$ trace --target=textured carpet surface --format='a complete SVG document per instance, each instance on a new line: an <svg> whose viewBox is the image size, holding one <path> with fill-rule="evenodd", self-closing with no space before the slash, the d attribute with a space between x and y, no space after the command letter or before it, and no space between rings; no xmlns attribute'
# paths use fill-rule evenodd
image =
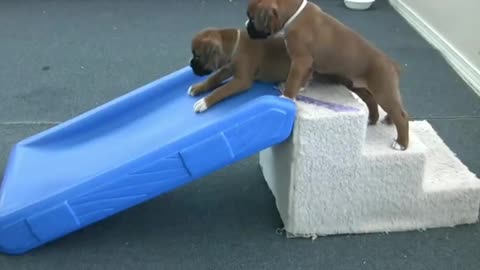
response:
<svg viewBox="0 0 480 270"><path fill-rule="evenodd" d="M258 167L258 157L254 156L150 202L141 205L20 257L0 256L0 270L83 269L375 269L478 269L480 264L480 225L461 226L454 229L440 229L418 232L326 237L315 241L286 239L274 232L282 225L273 199ZM40 1L2 0L0 6L0 176L12 143L92 108L188 64L190 39L195 32L207 26L241 27L245 19L245 0L153 0L131 1L122 0L72 1L48 0ZM406 67L402 79L402 94L409 113L417 119L428 119L438 133L465 164L476 174L480 175L480 99L448 65L439 52L432 48L383 0L377 0L372 11L348 11L339 0L317 1L324 9L364 35Z"/></svg>
<svg viewBox="0 0 480 270"><path fill-rule="evenodd" d="M405 151L395 151L390 147L397 133L394 126L380 123L367 126L368 110L362 101L343 86L319 84L312 84L301 94L312 99L345 106L343 112L319 103L315 105L297 101L297 117L292 137L285 143L275 146L260 153L260 165L265 179L274 195L277 207L288 235L295 237L308 237L360 233L410 231L477 223L480 203L480 181L449 149L427 121L410 121L409 148ZM380 109L380 120L387 114Z"/></svg>

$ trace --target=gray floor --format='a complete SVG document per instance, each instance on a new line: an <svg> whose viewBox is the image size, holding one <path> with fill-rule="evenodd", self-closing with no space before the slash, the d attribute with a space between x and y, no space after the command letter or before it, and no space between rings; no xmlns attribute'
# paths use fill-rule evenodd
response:
<svg viewBox="0 0 480 270"><path fill-rule="evenodd" d="M19 257L0 256L0 270L81 269L319 269L480 269L480 224L416 232L324 237L315 241L286 239L274 233L281 223L271 195L257 166L257 157L252 157L159 198L108 219ZM188 64L190 39L195 32L206 26L242 26L245 16L245 1L237 0L62 1L3 1L0 5L0 174L1 176L9 149L16 141L81 113ZM472 171L480 176L480 99L452 70L438 52L431 47L383 0L378 0L371 11L356 12L345 9L341 0L317 1L324 9L364 35L406 67L402 80L402 93L409 113L416 119L428 119L451 148Z"/></svg>

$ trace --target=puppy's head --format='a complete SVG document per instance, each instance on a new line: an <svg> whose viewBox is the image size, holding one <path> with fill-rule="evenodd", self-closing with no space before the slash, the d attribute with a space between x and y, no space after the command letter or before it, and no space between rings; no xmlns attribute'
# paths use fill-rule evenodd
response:
<svg viewBox="0 0 480 270"><path fill-rule="evenodd" d="M278 7L277 0L250 0L248 6L247 11L247 15L248 19L246 23L246 26L249 37L253 39L265 39L272 35L281 30L282 26L282 23L280 19Z"/></svg>
<svg viewBox="0 0 480 270"><path fill-rule="evenodd" d="M207 75L227 64L228 58L223 50L222 42L222 38L220 34L217 30L213 29L209 29L198 32L192 40L191 46L192 54L192 58L190 62L190 66L195 74L201 76Z"/></svg>

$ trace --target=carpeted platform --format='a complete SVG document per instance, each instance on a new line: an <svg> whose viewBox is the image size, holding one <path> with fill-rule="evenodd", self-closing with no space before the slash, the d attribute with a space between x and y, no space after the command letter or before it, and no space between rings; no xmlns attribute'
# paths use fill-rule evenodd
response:
<svg viewBox="0 0 480 270"><path fill-rule="evenodd" d="M397 136L395 126L378 121L375 125L368 125L368 109L364 102L343 86L330 84L311 83L297 100L297 117L292 136L285 142L260 152L260 165L265 179L275 198L276 204L288 236L314 238L318 236L359 233L410 231L477 223L479 218L480 196L480 180L457 159L427 121L410 121L409 147L404 151L393 150L391 145ZM380 120L387 114L380 109Z"/></svg>
<svg viewBox="0 0 480 270"><path fill-rule="evenodd" d="M0 270L30 269L35 270L49 269L269 269L436 269L478 269L480 264L480 225L461 226L454 229L438 229L421 232L326 237L315 241L291 239L276 234L276 228L282 226L273 198L258 167L258 157L254 156L190 185L48 245L21 257L0 256ZM197 31L206 26L242 26L245 18L245 0L154 0L42 1L0 0L0 171L1 176L8 152L14 142L56 123L67 119L186 65L190 56L190 38ZM438 52L432 48L383 0L377 0L372 11L348 11L339 0L317 1L324 9L359 31L406 67L402 80L402 92L408 112L417 119L428 119L440 136L470 170L480 176L480 99L455 73Z"/></svg>

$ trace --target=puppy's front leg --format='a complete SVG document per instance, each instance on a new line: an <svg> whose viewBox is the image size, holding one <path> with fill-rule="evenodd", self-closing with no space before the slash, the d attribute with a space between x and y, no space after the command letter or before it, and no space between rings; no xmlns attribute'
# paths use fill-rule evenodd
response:
<svg viewBox="0 0 480 270"><path fill-rule="evenodd" d="M295 44L295 42L287 42L287 46L289 54L291 58L291 64L289 73L286 82L285 86L285 90L283 96L291 99L295 99L301 89L305 84L312 74L313 58L310 54L306 48L299 44Z"/></svg>
<svg viewBox="0 0 480 270"><path fill-rule="evenodd" d="M206 110L215 104L223 100L228 97L244 91L250 88L252 84L252 80L245 79L233 78L232 80L216 89L208 96L201 99L194 104L194 112L202 112Z"/></svg>
<svg viewBox="0 0 480 270"><path fill-rule="evenodd" d="M188 91L187 91L189 95L194 96L195 96L201 93L217 88L221 83L227 79L232 76L232 69L230 65L223 67L205 80L205 81L195 84L189 87Z"/></svg>

